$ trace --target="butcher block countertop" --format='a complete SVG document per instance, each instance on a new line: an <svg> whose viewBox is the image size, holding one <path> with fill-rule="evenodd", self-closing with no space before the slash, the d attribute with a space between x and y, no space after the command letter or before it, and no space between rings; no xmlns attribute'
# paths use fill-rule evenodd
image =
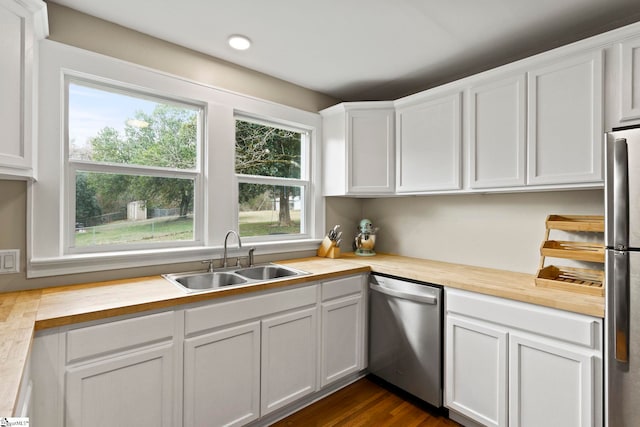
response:
<svg viewBox="0 0 640 427"><path fill-rule="evenodd" d="M160 276L154 276L8 293L0 293L0 416L11 416L14 412L22 376L35 331L54 327L159 309L235 295L273 289L314 281L325 280L345 275L372 271L510 299L604 318L604 298L535 286L534 275L419 259L401 256L381 254L371 257L360 257L353 254L344 254L339 260L314 257L277 262L311 273L304 276L247 286L201 293L186 293Z"/></svg>

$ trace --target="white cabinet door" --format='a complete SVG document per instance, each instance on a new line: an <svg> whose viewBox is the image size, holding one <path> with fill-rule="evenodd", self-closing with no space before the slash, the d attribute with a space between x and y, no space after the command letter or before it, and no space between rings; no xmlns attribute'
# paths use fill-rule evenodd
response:
<svg viewBox="0 0 640 427"><path fill-rule="evenodd" d="M364 343L362 329L363 318L362 313L362 295L357 295L322 303L321 362L321 383L322 387L334 381L359 370L364 349Z"/></svg>
<svg viewBox="0 0 640 427"><path fill-rule="evenodd" d="M35 0L16 1L12 0L0 0L0 58L0 95L0 126L2 130L0 137L0 176L27 178L33 176L33 138L32 134L33 116L34 79L33 74L36 39L46 34L35 35L34 14L38 15L40 25L42 20L40 13L46 14L46 7L43 2Z"/></svg>
<svg viewBox="0 0 640 427"><path fill-rule="evenodd" d="M259 417L260 381L260 321L254 321L249 323L186 339L184 343L184 426L224 425L228 426L243 425Z"/></svg>
<svg viewBox="0 0 640 427"><path fill-rule="evenodd" d="M620 97L621 102L620 109L620 121L640 119L640 36L626 41L620 44L621 64Z"/></svg>
<svg viewBox="0 0 640 427"><path fill-rule="evenodd" d="M537 185L583 183L597 183L603 181L602 166L603 124L602 112L603 98L603 50L598 51L553 62L546 66L530 71L528 77L528 184Z"/></svg>
<svg viewBox="0 0 640 427"><path fill-rule="evenodd" d="M397 136L396 141L396 189L399 193L436 191L445 190L455 190L461 188L460 170L461 158L461 93L454 94L433 99L414 105L398 108L396 115Z"/></svg>
<svg viewBox="0 0 640 427"><path fill-rule="evenodd" d="M526 149L526 90L525 75L521 74L470 88L469 105L469 159L470 187L475 189L479 188L516 187L525 185Z"/></svg>
<svg viewBox="0 0 640 427"><path fill-rule="evenodd" d="M261 397L261 415L265 415L294 401L316 390L317 368L317 308L315 307L264 319L262 323Z"/></svg>
<svg viewBox="0 0 640 427"><path fill-rule="evenodd" d="M484 425L491 426L507 426L507 331L500 327L469 319L464 319L447 314L446 323L445 350L445 405L450 408Z"/></svg>
<svg viewBox="0 0 640 427"><path fill-rule="evenodd" d="M394 127L395 113L393 102L357 102L355 103L342 103L321 111L323 139L323 191L326 196L386 194L391 193L395 190L395 132Z"/></svg>
<svg viewBox="0 0 640 427"><path fill-rule="evenodd" d="M530 336L521 336L512 332L509 339L509 356L510 373L509 426L514 427L540 426L583 427L602 425L602 418L597 419L594 412L596 395L593 378L596 361L591 352L575 350L571 346Z"/></svg>
<svg viewBox="0 0 640 427"><path fill-rule="evenodd" d="M94 427L119 425L120 426L164 426L169 427L173 425L173 405L177 397L174 391L173 343L146 348L66 368L65 426L70 427L90 426Z"/></svg>
<svg viewBox="0 0 640 427"><path fill-rule="evenodd" d="M394 154L395 150L394 139L394 109L373 109L371 110L355 110L347 112L347 148L348 190L349 194L386 193L394 192ZM331 162L330 158L324 160Z"/></svg>

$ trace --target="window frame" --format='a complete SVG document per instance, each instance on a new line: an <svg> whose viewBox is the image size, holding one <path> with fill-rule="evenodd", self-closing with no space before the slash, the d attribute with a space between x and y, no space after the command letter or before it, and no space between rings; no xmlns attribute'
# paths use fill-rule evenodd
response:
<svg viewBox="0 0 640 427"><path fill-rule="evenodd" d="M310 196L311 192L311 171L312 167L311 130L298 126L282 123L274 119L257 118L248 114L236 113L234 117L234 124L238 120L295 132L301 134L301 159L300 178L291 178L244 174L235 173L238 196L240 183L301 187L304 195L303 204L303 214L300 219L301 232L297 234L264 235L256 236L241 236L248 242L258 242L281 241L310 239L312 235L308 229L311 222L311 216L312 204ZM239 197L236 197L236 221L239 232Z"/></svg>
<svg viewBox="0 0 640 427"><path fill-rule="evenodd" d="M193 269L194 265L176 265L221 258L225 234L231 229L237 229L237 179L235 175L235 118L237 114L309 131L309 181L307 238L285 235L285 240L273 239L251 242L258 256L268 256L274 259L280 254L308 256L310 251L315 252L325 230L325 201L322 195L320 170L322 118L319 114L223 89L165 72L49 40L42 40L39 46L38 118L34 122L37 145L34 142L34 180L27 185L27 278L32 278L156 266L155 270L143 270L145 274ZM64 192L68 179L65 157L68 144L66 135L65 74L106 83L115 82L139 92L148 93L160 99L175 99L190 104L195 100L205 107L202 118L203 138L201 150L201 193L193 202L202 204L202 241L191 246L116 250L102 252L70 253L66 250L69 204ZM140 270L117 273L122 277L140 275Z"/></svg>
<svg viewBox="0 0 640 427"><path fill-rule="evenodd" d="M179 99L175 96L169 97L165 94L158 94L149 89L142 91L123 82L109 80L96 76L80 76L68 70L63 73L64 85L64 131L63 145L65 179L64 206L65 230L63 242L65 254L78 254L153 249L166 249L180 247L199 246L203 245L203 193L202 189L204 125L203 117L206 113L206 104L193 100ZM70 159L69 120L69 89L71 84L107 91L127 96L132 96L178 106L191 107L198 111L197 126L197 134L196 163L193 169L182 169L117 163ZM186 241L165 241L141 243L101 245L82 247L75 247L76 199L76 175L77 171L104 173L112 173L136 176L149 176L153 177L191 179L194 183L193 222L193 239Z"/></svg>

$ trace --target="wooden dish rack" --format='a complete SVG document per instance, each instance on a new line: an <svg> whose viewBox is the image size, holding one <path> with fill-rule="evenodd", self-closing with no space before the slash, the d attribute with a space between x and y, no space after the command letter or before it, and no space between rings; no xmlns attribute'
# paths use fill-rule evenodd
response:
<svg viewBox="0 0 640 427"><path fill-rule="evenodd" d="M546 230L545 237L540 249L541 257L539 269L535 282L536 286L560 289L600 296L604 296L604 270L549 265L545 267L545 257L561 258L600 263L604 263L605 255L603 244L587 242L549 240L550 230L558 230L580 232L604 232L604 216L572 215L549 215L546 220Z"/></svg>

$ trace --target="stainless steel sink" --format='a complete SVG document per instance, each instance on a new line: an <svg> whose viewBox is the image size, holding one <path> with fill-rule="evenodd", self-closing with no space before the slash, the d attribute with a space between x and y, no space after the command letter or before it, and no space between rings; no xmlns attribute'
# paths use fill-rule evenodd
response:
<svg viewBox="0 0 640 427"><path fill-rule="evenodd" d="M295 276L300 275L300 271L279 265L269 264L245 268L244 269L236 270L236 273L247 278L255 280L269 280L278 278Z"/></svg>
<svg viewBox="0 0 640 427"><path fill-rule="evenodd" d="M252 285L285 278L309 274L303 271L280 265L271 263L252 267L240 268L236 267L212 272L196 272L173 274L165 274L163 277L183 290L187 292L201 292L225 289L234 286L239 286Z"/></svg>
<svg viewBox="0 0 640 427"><path fill-rule="evenodd" d="M247 280L238 275L228 272L208 272L204 273L174 274L163 276L178 285L185 288L190 291L209 290L233 285L237 285L247 283Z"/></svg>

